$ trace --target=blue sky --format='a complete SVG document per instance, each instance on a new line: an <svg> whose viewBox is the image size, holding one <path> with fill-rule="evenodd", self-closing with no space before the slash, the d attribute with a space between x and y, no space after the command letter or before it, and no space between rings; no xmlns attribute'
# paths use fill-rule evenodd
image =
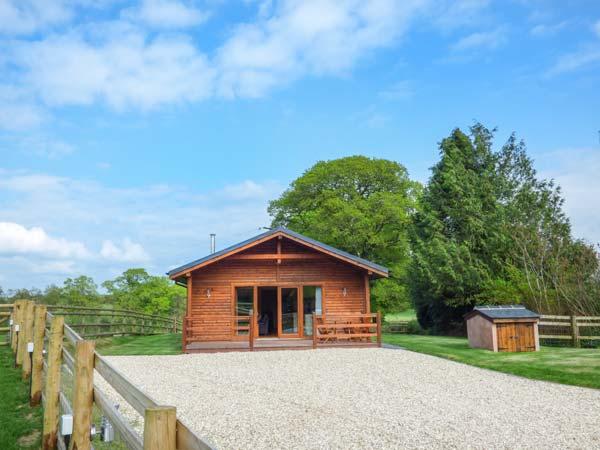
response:
<svg viewBox="0 0 600 450"><path fill-rule="evenodd" d="M131 266L143 266L157 274L207 253L209 232L216 232L219 248L250 236L269 223L265 205L315 161L357 154L393 159L405 165L412 177L425 182L437 156L437 143L455 127L467 128L475 119L498 130L498 146L513 130L526 141L541 176L555 178L563 188L576 236L600 242L600 111L600 3L596 1L378 0L297 1L153 0L0 0L0 284L4 289L60 283L65 277L88 273L100 282Z"/></svg>

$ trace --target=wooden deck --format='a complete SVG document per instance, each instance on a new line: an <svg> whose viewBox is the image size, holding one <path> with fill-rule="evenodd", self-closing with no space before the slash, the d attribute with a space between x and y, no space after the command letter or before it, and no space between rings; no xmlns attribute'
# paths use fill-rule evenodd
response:
<svg viewBox="0 0 600 450"><path fill-rule="evenodd" d="M297 350L306 350L313 349L313 339L279 338L259 338L254 341L254 347L252 351ZM185 353L207 353L222 352L251 351L251 349L248 341L209 341L205 342L197 342L189 343L186 348ZM319 344L317 348L334 348L347 347L351 348L374 347L378 346L376 342L335 342L337 343Z"/></svg>

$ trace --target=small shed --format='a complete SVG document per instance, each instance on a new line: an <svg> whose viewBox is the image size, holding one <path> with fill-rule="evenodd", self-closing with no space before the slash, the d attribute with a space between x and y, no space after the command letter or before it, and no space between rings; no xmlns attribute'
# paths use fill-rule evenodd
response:
<svg viewBox="0 0 600 450"><path fill-rule="evenodd" d="M538 329L539 315L520 305L504 305L500 306L477 306L472 311L465 315L469 344L473 348L483 348L498 352L527 352L539 350L539 336Z"/></svg>

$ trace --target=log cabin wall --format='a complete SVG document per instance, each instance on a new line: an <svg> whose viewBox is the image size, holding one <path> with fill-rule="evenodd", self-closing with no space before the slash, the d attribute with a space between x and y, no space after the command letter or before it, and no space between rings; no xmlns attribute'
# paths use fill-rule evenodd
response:
<svg viewBox="0 0 600 450"><path fill-rule="evenodd" d="M322 287L323 301L323 310L324 314L345 313L363 313L369 310L366 299L368 291L365 287L365 271L284 238L279 240L276 238L192 272L192 287L191 310L187 314L192 320L189 336L194 340L226 340L232 337L230 317L234 314L235 300L234 286L318 285ZM276 260L242 259L244 255L274 254L278 252L279 245L281 254L306 254L308 259L281 260L279 265ZM342 291L346 287L346 296Z"/></svg>

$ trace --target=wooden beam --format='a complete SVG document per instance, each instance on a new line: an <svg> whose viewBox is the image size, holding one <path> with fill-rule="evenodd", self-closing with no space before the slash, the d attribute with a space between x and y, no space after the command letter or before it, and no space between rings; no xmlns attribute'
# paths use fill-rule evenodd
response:
<svg viewBox="0 0 600 450"><path fill-rule="evenodd" d="M229 259L234 260L277 260L280 264L282 260L320 260L329 259L325 256L317 254L305 253L276 253L274 254L244 254L231 256Z"/></svg>
<svg viewBox="0 0 600 450"><path fill-rule="evenodd" d="M368 313L367 314L371 312L370 293L370 286L369 275L365 274L364 278L365 298L365 313Z"/></svg>

